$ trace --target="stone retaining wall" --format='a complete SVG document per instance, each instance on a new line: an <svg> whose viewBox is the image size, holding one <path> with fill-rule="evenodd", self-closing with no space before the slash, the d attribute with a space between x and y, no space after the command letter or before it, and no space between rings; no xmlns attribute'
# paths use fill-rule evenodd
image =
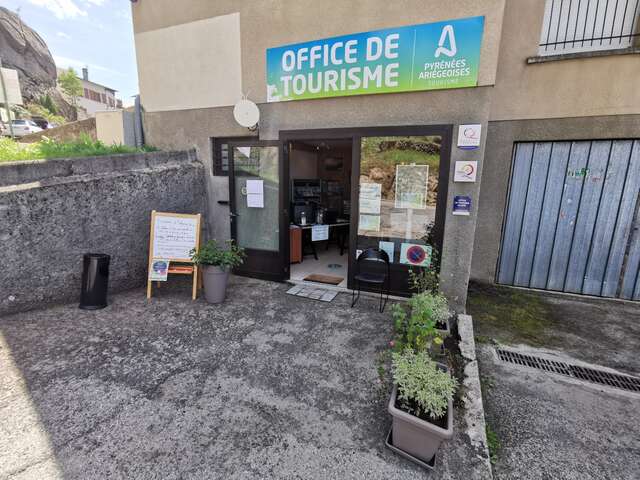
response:
<svg viewBox="0 0 640 480"><path fill-rule="evenodd" d="M21 143L31 143L39 141L43 136L59 141L67 141L76 139L83 133L88 135L93 140L97 140L96 125L96 119L92 117L82 120L68 123L54 128L48 129L18 138Z"/></svg>
<svg viewBox="0 0 640 480"><path fill-rule="evenodd" d="M75 301L79 299L83 252L91 252L111 254L110 291L117 291L145 285L151 210L205 214L204 167L197 159L194 151L180 152L157 152L140 154L0 164L0 243L2 247L0 275L0 314L38 308L47 304Z"/></svg>

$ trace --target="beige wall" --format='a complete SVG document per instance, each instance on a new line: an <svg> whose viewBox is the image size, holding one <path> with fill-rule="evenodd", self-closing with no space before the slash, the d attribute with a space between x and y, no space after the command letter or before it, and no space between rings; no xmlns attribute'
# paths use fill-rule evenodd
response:
<svg viewBox="0 0 640 480"><path fill-rule="evenodd" d="M640 54L615 55L555 61L527 65L526 59L537 55L543 19L545 0L511 0L506 4L495 90L492 103L491 120L560 118L640 113Z"/></svg>
<svg viewBox="0 0 640 480"><path fill-rule="evenodd" d="M6 68L0 68L6 90L6 94L2 87L3 83L0 81L0 102L5 103L5 95L7 95L7 101L11 104L16 105L14 104L22 105L23 102L18 74L17 70Z"/></svg>
<svg viewBox="0 0 640 480"><path fill-rule="evenodd" d="M117 144L124 144L125 140L123 114L122 110L119 111L97 112L95 116L96 118L96 131L97 139L108 145Z"/></svg>
<svg viewBox="0 0 640 480"><path fill-rule="evenodd" d="M158 109L155 104L149 105L151 91L154 99L160 90L179 83L186 71L204 73L202 65L212 62L227 63L228 57L218 57L222 53L215 49L215 42L203 38L197 43L190 42L188 49L174 45L185 41L168 26L184 33L192 31L196 24L191 22L239 12L242 73L241 81L237 82L253 101L260 103L266 102L266 72L265 61L267 48L352 33L473 16L485 15L485 22L478 85L493 85L495 78L504 0L457 0L453 2L443 2L439 0L349 0L314 1L287 0L252 1L224 0L182 0L180 8L176 8L174 0L155 0L135 2L132 6L142 100L146 110L164 110L213 106L209 98L204 98L199 89L183 88L181 94L175 94L173 103ZM224 97L227 103L218 100L217 105L233 105L239 98L239 90L235 98L230 94ZM224 75L228 77L235 75L234 64L225 67ZM176 50L173 54L159 52L166 46ZM180 68L172 69L168 57L176 61ZM211 84L211 76L202 76L201 81Z"/></svg>
<svg viewBox="0 0 640 480"><path fill-rule="evenodd" d="M240 19L237 13L209 18L169 27L135 34L141 101L147 111L159 111L214 107L232 105L241 98L242 88L240 32Z"/></svg>
<svg viewBox="0 0 640 480"><path fill-rule="evenodd" d="M489 127L491 120L502 120L605 115L640 111L640 90L632 87L640 76L638 55L623 55L527 65L526 58L537 55L545 0L458 0L449 3L438 0L331 0L323 2L304 0L183 0L177 9L174 0L141 0L132 5L136 42L141 38L168 38L166 32L172 28L185 28L200 20L239 13L240 59L241 73L237 83L250 99L263 104L266 99L266 48L351 33L485 14L485 28L480 60L479 87L474 88L331 98L260 105L259 138L274 141L286 130L414 125L452 125L453 135L441 282L443 291L451 298L459 309L464 307L476 221L485 224L489 211L501 216L504 206L504 191L489 201L480 202L480 181L488 181L488 191L508 181L512 143L525 137L502 137ZM165 69L141 83L142 101L147 111L144 121L148 143L161 148L197 148L199 157L207 165L208 233L221 239L229 236L229 208L221 200L228 200L228 178L212 176L210 137L245 136L250 133L234 121L231 106L239 97L210 109L206 103L195 106L196 94L187 90L165 111L149 109L144 95L157 89L153 81L174 85L184 76L182 72ZM482 145L476 150L462 150L454 147L459 124L480 123L483 129ZM214 55L208 41L191 46L190 54L178 60L184 71L198 72L200 62L210 62ZM478 183L452 183L455 160L478 160ZM468 217L451 215L450 208L454 195L469 195L472 199L472 214ZM139 71L144 71L146 63L153 63L156 46L150 45L143 51L138 47ZM494 145L485 157L485 141ZM499 223L492 222L491 230L499 233ZM526 121L537 132L538 123ZM491 248L497 248L497 240L493 238ZM208 77L199 77L200 81L210 82ZM561 134L549 129L549 136Z"/></svg>

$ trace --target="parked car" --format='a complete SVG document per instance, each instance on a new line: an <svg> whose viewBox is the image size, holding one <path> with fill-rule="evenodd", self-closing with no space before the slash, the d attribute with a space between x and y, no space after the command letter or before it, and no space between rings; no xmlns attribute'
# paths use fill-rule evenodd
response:
<svg viewBox="0 0 640 480"><path fill-rule="evenodd" d="M39 116L32 116L31 119L37 126L44 130L50 128L48 120L43 117Z"/></svg>
<svg viewBox="0 0 640 480"><path fill-rule="evenodd" d="M12 120L11 125L13 129L13 135L16 137L21 137L32 133L36 133L44 130L37 125L37 124L30 120L22 119L15 119L17 120ZM5 134L6 135L10 135L11 133L9 128L7 128Z"/></svg>

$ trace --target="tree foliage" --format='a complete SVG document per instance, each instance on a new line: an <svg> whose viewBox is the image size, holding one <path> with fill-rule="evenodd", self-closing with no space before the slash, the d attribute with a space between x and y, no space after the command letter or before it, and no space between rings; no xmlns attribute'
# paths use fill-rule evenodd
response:
<svg viewBox="0 0 640 480"><path fill-rule="evenodd" d="M77 97L81 96L83 92L83 86L74 69L71 66L69 69L62 72L58 75L58 83L63 92L70 97L73 107L77 106Z"/></svg>

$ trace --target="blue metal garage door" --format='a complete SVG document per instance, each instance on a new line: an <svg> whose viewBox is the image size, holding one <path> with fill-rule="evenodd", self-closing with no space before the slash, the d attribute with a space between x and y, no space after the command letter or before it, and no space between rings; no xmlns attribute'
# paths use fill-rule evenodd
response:
<svg viewBox="0 0 640 480"><path fill-rule="evenodd" d="M633 140L515 143L511 180L498 269L497 282L502 284L599 296L640 300L640 201L639 197L640 175L640 139Z"/></svg>

